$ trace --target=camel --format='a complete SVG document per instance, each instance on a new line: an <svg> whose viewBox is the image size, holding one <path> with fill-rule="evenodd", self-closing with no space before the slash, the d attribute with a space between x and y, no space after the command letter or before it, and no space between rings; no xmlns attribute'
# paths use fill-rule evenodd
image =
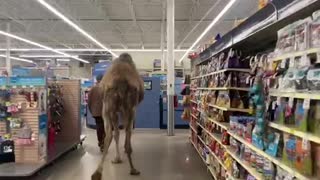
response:
<svg viewBox="0 0 320 180"><path fill-rule="evenodd" d="M144 84L136 68L131 56L127 53L123 53L118 58L114 60L110 68L104 76L100 84L103 91L103 107L102 114L105 124L105 129L106 135L104 143L104 149L102 158L97 169L91 177L92 180L101 180L102 176L104 161L113 138L113 136L116 144L116 154L115 159L111 162L117 164L122 162L120 157L119 142L120 133L119 128L118 112L121 115L126 135L124 148L128 158L131 170L130 171L130 175L138 175L141 173L134 167L131 156L132 154L131 138L135 115L136 107L144 99ZM114 136L112 132L112 128L114 132Z"/></svg>

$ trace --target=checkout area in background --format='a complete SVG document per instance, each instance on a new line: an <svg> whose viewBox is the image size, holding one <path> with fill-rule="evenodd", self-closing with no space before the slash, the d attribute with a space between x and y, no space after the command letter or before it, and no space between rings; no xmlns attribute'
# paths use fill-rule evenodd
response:
<svg viewBox="0 0 320 180"><path fill-rule="evenodd" d="M137 109L136 117L135 128L165 129L167 128L167 109L166 86L166 77L165 73L151 73L151 77L143 77L145 92L144 99L141 103ZM183 79L180 77L176 77L175 86L176 97L175 100L175 128L189 128L188 122L181 119L181 116L184 110L181 104L183 97L180 93L182 88ZM95 82L95 77L106 72L110 66L112 62L103 62L95 65L93 71L93 85ZM84 106L84 113L86 120L87 127L92 128L96 127L95 121L91 114L86 105ZM88 87L85 88L87 89L84 93L84 98L86 98L89 91ZM86 102L86 99L83 101Z"/></svg>

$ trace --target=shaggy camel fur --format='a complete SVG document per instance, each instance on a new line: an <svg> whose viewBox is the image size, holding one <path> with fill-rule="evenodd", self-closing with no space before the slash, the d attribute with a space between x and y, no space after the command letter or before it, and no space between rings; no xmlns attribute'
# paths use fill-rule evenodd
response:
<svg viewBox="0 0 320 180"><path fill-rule="evenodd" d="M103 103L103 118L105 123L105 127L106 135L104 143L104 149L103 156L99 165L96 171L92 176L92 180L101 180L102 176L103 168L103 164L110 145L113 137L112 128L114 131L114 137L116 144L116 154L115 159L111 162L116 163L121 163L122 161L120 157L119 144L119 138L120 134L118 126L119 124L118 117L118 113L120 113L122 117L126 135L124 148L128 158L131 170L130 173L132 175L138 175L141 173L137 170L136 170L133 164L131 155L132 153L131 138L136 108L139 103L143 100L144 94L144 85L142 80L138 73L134 63L130 55L126 53L120 55L113 63L110 68L104 76L101 82L101 84L104 96Z"/></svg>

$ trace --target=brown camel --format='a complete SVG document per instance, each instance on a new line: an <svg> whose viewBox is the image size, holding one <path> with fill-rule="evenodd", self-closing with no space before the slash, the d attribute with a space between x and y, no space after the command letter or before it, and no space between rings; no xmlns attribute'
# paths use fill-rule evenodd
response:
<svg viewBox="0 0 320 180"><path fill-rule="evenodd" d="M130 55L126 53L122 53L120 57L113 61L113 63L110 68L104 76L101 82L102 87L104 96L103 103L103 118L105 123L105 127L106 135L104 143L104 149L102 159L96 171L92 176L92 180L101 180L102 176L103 168L103 164L110 145L113 137L112 128L114 131L114 137L116 144L116 154L115 159L111 162L116 163L121 163L122 161L120 157L119 144L119 138L120 134L118 126L119 124L118 117L118 113L120 113L122 117L126 135L124 148L128 158L131 170L130 173L132 175L138 175L141 173L137 170L136 170L133 164L131 155L132 153L131 138L136 108L139 103L143 100L144 94L144 87L142 79L139 75L134 63Z"/></svg>

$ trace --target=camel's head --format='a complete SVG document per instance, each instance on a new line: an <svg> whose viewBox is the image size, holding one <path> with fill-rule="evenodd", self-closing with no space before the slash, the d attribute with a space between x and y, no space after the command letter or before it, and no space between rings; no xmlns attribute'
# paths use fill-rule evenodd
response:
<svg viewBox="0 0 320 180"><path fill-rule="evenodd" d="M135 63L134 63L132 58L130 54L126 53L122 53L115 61L117 61L121 63L126 63L135 68Z"/></svg>

